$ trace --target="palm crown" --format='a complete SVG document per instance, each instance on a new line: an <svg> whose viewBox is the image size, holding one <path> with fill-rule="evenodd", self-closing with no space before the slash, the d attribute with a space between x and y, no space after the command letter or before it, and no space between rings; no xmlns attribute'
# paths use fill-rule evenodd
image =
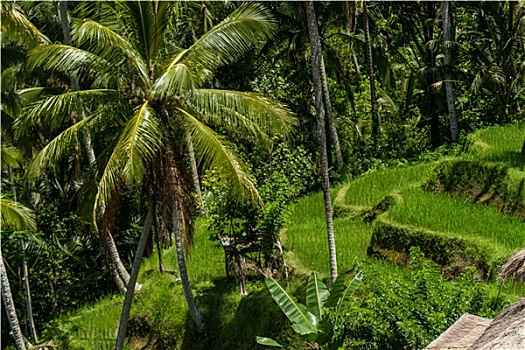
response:
<svg viewBox="0 0 525 350"><path fill-rule="evenodd" d="M165 169L154 175L156 186L162 191L168 191L184 214L189 202L187 193L184 137L190 135L197 157L203 168L217 167L237 193L247 193L258 199L257 192L241 161L234 152L231 144L212 129L218 126L231 133L249 134L265 140L273 133L288 133L294 123L294 118L286 107L254 93L209 89L203 87L218 67L234 62L247 51L270 37L275 29L275 24L265 7L257 4L245 4L236 9L232 14L185 49L176 45L171 28L174 17L174 4L162 1L154 2L129 1L99 4L98 18L74 22L72 34L74 46L59 44L41 45L30 53L29 68L42 66L48 69L78 76L87 89L50 96L28 107L17 123L19 133L23 133L32 125L40 123L48 128L59 128L70 120L80 103L89 116L64 130L44 147L34 160L27 173L29 180L36 179L46 165L52 164L65 154L85 131L92 133L96 144L105 146L97 162L99 173L97 191L93 212L94 223L105 209L111 198L123 185L141 181L146 174L155 173L153 165Z"/></svg>

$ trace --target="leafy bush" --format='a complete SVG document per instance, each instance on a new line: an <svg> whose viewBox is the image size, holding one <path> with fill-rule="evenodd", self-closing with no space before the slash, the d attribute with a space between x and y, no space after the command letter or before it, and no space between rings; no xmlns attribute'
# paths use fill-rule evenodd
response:
<svg viewBox="0 0 525 350"><path fill-rule="evenodd" d="M483 276L489 279L493 278L505 256L499 251L494 252L493 245L485 244L478 239L473 239L420 229L416 229L409 226L397 224L381 219L375 223L370 244L368 248L368 254L384 257L393 262L405 264L411 247L418 247L432 260L444 268L445 272L454 276L469 266L473 266L478 269Z"/></svg>
<svg viewBox="0 0 525 350"><path fill-rule="evenodd" d="M363 303L349 315L334 314L335 327L344 339L345 348L360 350L377 350L421 349L427 345L466 312L489 318L494 317L506 302L502 300L492 298L487 291L486 286L477 281L477 275L474 268L467 268L455 283L446 280L434 263L424 258L423 253L414 246L410 251L409 278L390 278L379 271L363 268L366 276L359 298Z"/></svg>
<svg viewBox="0 0 525 350"><path fill-rule="evenodd" d="M439 163L428 181L424 186L425 189L432 192L447 192L455 195L469 198L475 202L480 203L486 203L491 205L503 212L516 215L521 218L525 218L525 173L510 169L506 165L476 161L464 160L446 160Z"/></svg>

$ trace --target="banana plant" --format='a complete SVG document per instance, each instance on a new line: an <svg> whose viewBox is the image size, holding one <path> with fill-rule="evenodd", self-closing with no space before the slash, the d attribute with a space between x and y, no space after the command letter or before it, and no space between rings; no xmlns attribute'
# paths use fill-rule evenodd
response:
<svg viewBox="0 0 525 350"><path fill-rule="evenodd" d="M327 316L329 311L340 313L349 298L362 283L363 275L360 271L345 288L345 282L346 278L344 274L339 275L334 283L331 291L329 291L326 285L322 281L317 273L313 271L308 280L306 300L306 306L300 303L292 296L277 282L272 278L267 278L265 282L272 296L278 305L287 317L292 323L292 329L305 340L311 343L312 348L318 349L319 347L328 343L331 338L333 326ZM294 349L294 347L284 342L264 337L256 337L257 343L267 346Z"/></svg>

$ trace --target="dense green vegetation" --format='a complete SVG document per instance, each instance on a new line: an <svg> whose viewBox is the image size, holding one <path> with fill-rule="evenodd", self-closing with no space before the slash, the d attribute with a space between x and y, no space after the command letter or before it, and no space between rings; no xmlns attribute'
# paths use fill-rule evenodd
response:
<svg viewBox="0 0 525 350"><path fill-rule="evenodd" d="M0 272L2 283L2 348L23 350L40 343L67 349L257 349L256 336L278 339L298 348L421 349L466 312L493 318L504 306L525 295L525 285L516 278L496 281L502 262L525 245L525 63L525 6L520 2L303 2L37 1L2 1L1 6L1 239ZM348 282L356 275L364 277L350 301L321 309L312 303L315 295L341 295L345 275ZM283 295L301 300L321 323L291 319L294 329L277 304Z"/></svg>

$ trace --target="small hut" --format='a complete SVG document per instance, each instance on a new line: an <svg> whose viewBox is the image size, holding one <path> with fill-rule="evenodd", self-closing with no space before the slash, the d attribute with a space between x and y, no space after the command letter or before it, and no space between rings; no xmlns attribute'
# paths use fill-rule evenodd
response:
<svg viewBox="0 0 525 350"><path fill-rule="evenodd" d="M517 302L508 306L492 321L487 319L469 314L465 314L435 340L423 350L521 350L525 349L525 297Z"/></svg>
<svg viewBox="0 0 525 350"><path fill-rule="evenodd" d="M507 307L492 321L490 325L481 336L468 350L521 350L525 349L525 298L521 298L518 302L512 304Z"/></svg>

